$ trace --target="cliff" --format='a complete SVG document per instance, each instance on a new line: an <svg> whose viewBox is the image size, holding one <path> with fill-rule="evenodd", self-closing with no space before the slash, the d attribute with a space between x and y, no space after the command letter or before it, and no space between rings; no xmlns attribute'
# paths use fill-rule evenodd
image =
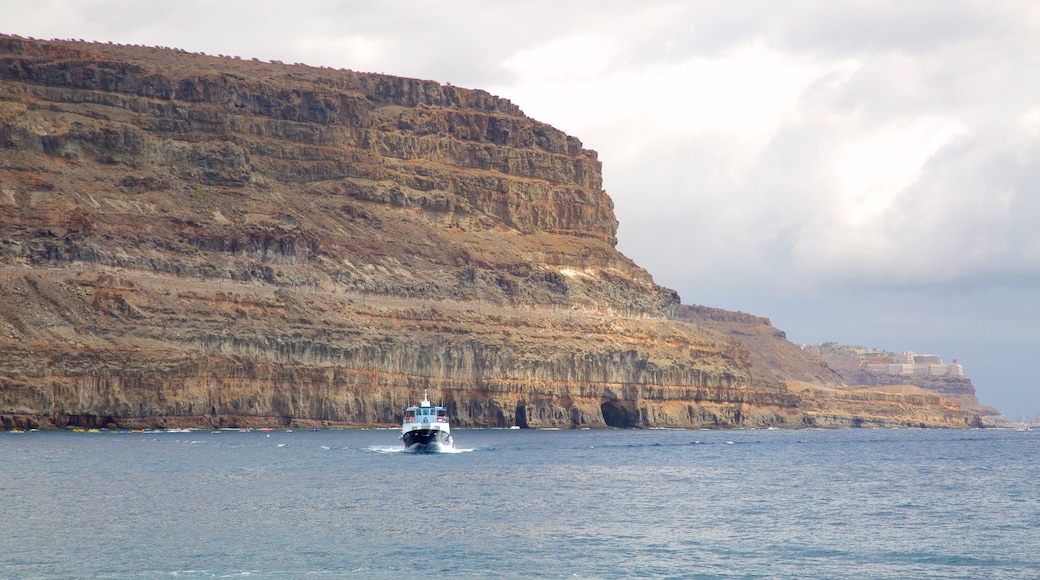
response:
<svg viewBox="0 0 1040 580"><path fill-rule="evenodd" d="M975 388L970 378L961 376L925 375L892 375L864 370L864 362L877 356L878 352L861 353L854 349L828 344L823 345L807 345L804 350L809 356L817 358L834 371L848 384L876 387L892 387L902 385L912 386L941 395L958 403L965 409L978 414L981 420L987 424L1001 424L1005 422L1000 412L992 407L982 405L977 397ZM883 353L885 359L897 360L897 353Z"/></svg>
<svg viewBox="0 0 1040 580"><path fill-rule="evenodd" d="M828 424L806 415L806 398L784 385L794 377L825 385L833 378L824 371L771 371L763 350L720 329L679 319L679 298L614 248L617 223L596 156L576 139L524 115L513 103L481 91L382 75L189 54L179 50L0 37L0 416L6 427L126 426L390 425L426 387L460 426L793 426ZM978 417L963 411L945 425L972 425Z"/></svg>
<svg viewBox="0 0 1040 580"><path fill-rule="evenodd" d="M932 427L981 425L989 414L1000 414L993 409L979 406L969 379L937 381L920 380L910 384L905 380L873 380L858 373L858 361L854 364L845 356L820 347L803 348L788 341L784 332L772 326L769 318L703 306L679 305L678 319L728 338L743 347L753 376L783 382L790 393L799 397L803 425L822 427ZM961 389L964 382L970 389L970 399Z"/></svg>

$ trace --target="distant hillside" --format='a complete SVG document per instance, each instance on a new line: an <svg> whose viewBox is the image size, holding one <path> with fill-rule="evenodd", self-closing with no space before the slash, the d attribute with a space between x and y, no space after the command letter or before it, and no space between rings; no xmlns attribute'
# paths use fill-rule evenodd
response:
<svg viewBox="0 0 1040 580"><path fill-rule="evenodd" d="M765 380L781 380L790 392L800 397L804 424L826 426L939 426L959 421L963 405L974 410L979 408L978 400L961 398L957 392L948 393L936 388L917 388L897 381L868 383L855 380L855 375L846 372L847 359L832 357L823 358L819 348L803 348L788 341L784 332L772 326L768 318L703 306L681 305L678 312L678 319L693 324L703 331L714 333L729 341L752 364L752 374Z"/></svg>
<svg viewBox="0 0 1040 580"><path fill-rule="evenodd" d="M898 353L844 346L832 343L820 345L806 345L804 349L806 353L821 360L842 377L843 381L851 385L879 386L911 385L940 394L958 402L966 409L977 412L991 422L1002 420L999 411L992 407L981 405L977 397L975 388L970 378L963 376L937 376L925 374L887 374L868 370L867 364L871 362L897 362L903 357L902 353Z"/></svg>

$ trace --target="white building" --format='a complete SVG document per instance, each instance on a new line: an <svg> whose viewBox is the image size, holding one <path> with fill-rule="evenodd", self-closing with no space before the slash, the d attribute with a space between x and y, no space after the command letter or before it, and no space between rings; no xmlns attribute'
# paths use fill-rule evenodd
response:
<svg viewBox="0 0 1040 580"><path fill-rule="evenodd" d="M942 359L937 355L922 355L916 354L911 351L906 351L899 357L900 361L895 363L885 362L866 362L863 366L864 370L893 375L922 375L963 377L963 367L954 359L951 364L943 364Z"/></svg>

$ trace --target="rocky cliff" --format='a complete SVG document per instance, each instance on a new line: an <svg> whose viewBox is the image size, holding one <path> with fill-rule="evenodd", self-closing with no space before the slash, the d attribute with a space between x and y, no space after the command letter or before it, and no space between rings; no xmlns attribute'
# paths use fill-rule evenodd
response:
<svg viewBox="0 0 1040 580"><path fill-rule="evenodd" d="M459 426L788 426L846 424L807 414L808 398L784 384L796 378L825 386L832 379L825 369L774 372L761 352L728 332L679 318L679 298L615 249L616 222L595 155L574 138L527 117L509 101L478 91L389 76L191 54L176 50L0 37L0 414L5 426L209 426L394 424L424 388L446 405ZM977 416L957 410L943 425L975 425Z"/></svg>
<svg viewBox="0 0 1040 580"><path fill-rule="evenodd" d="M837 345L830 343L822 345L806 345L802 350L808 355L821 361L839 375L848 384L877 387L891 387L899 385L908 385L939 394L958 403L963 408L979 414L981 419L988 424L1000 424L1004 422L1004 418L998 410L992 407L981 405L970 377L961 376L923 375L893 375L865 370L865 363L881 354L886 361L895 361L898 357L897 353L874 351L864 352L856 348Z"/></svg>
<svg viewBox="0 0 1040 580"><path fill-rule="evenodd" d="M839 427L935 427L983 423L991 408L980 407L972 386L970 399L950 383L921 381L909 385L906 380L870 381L849 370L848 360L833 357L817 348L803 348L788 341L784 332L772 326L768 318L702 306L679 305L678 319L728 338L743 347L753 376L784 382L790 393L799 397L803 425L812 426ZM965 409L972 418L965 423Z"/></svg>

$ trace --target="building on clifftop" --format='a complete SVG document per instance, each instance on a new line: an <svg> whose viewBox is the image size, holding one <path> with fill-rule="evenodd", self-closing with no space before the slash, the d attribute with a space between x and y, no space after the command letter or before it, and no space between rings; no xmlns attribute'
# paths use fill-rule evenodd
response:
<svg viewBox="0 0 1040 580"><path fill-rule="evenodd" d="M916 354L911 351L906 351L899 356L895 362L877 358L864 361L862 368L866 371L892 375L921 375L963 377L963 367L954 358L951 364L944 364L941 358L937 355L926 355Z"/></svg>

